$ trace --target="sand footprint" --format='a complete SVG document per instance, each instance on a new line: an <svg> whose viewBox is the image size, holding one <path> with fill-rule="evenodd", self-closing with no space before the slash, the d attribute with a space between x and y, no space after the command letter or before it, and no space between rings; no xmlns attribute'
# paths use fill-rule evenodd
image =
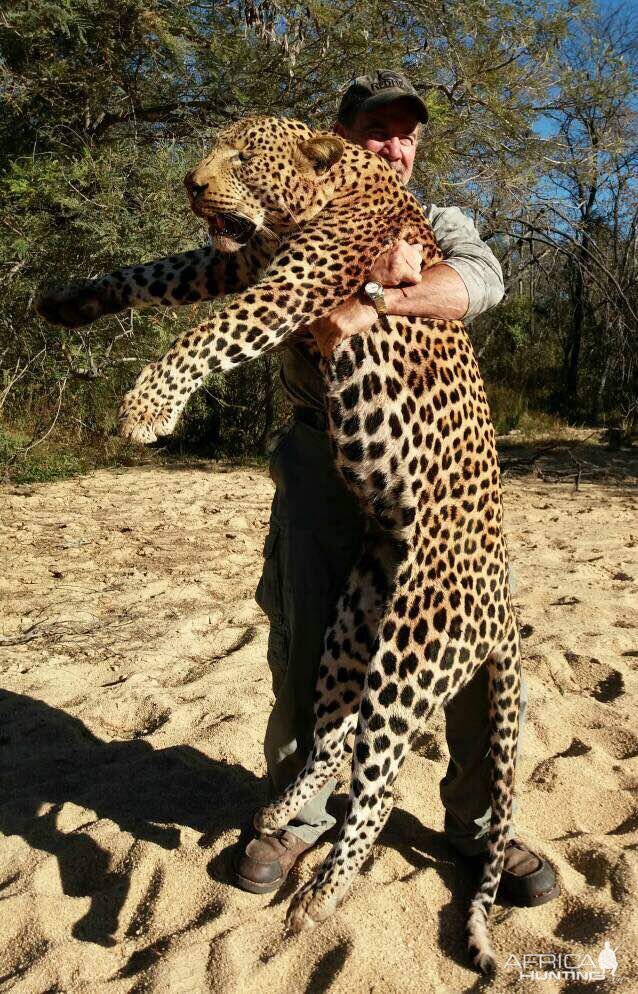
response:
<svg viewBox="0 0 638 994"><path fill-rule="evenodd" d="M604 727L588 729L592 736L593 740L609 753L615 760L629 760L638 756L638 736L627 728L619 727Z"/></svg>
<svg viewBox="0 0 638 994"><path fill-rule="evenodd" d="M125 933L127 937L136 937L146 933L154 915L157 900L164 878L164 872L161 866L157 865L153 869L149 880L134 910Z"/></svg>
<svg viewBox="0 0 638 994"><path fill-rule="evenodd" d="M566 749L538 763L532 772L529 779L540 789L546 791L551 791L556 783L560 769L558 760L582 757L591 751L591 746L585 744L579 738L574 738Z"/></svg>
<svg viewBox="0 0 638 994"><path fill-rule="evenodd" d="M161 936L150 943L134 951L129 957L126 963L118 972L118 978L128 978L144 972L144 982L147 986L150 978L149 973L171 954L171 950L177 947L182 936L187 935L198 930L215 921L224 910L224 905L216 900L206 904L194 918L184 926L169 934Z"/></svg>
<svg viewBox="0 0 638 994"><path fill-rule="evenodd" d="M607 852L598 852L594 849L589 847L583 850L573 849L568 852L566 857L568 861L585 879L590 886L599 887L604 887L608 883L612 860Z"/></svg>
<svg viewBox="0 0 638 994"><path fill-rule="evenodd" d="M169 720L171 713L167 695L143 688L132 687L132 679L124 685L115 687L99 702L94 711L95 716L107 730L111 734L123 739L141 738L152 734Z"/></svg>
<svg viewBox="0 0 638 994"><path fill-rule="evenodd" d="M601 703L611 703L626 692L623 674L594 657L586 657L567 650L564 654L575 679L581 688Z"/></svg>
<svg viewBox="0 0 638 994"><path fill-rule="evenodd" d="M350 942L342 941L322 955L312 969L305 988L304 994L323 994L330 989L346 964L352 948Z"/></svg>
<svg viewBox="0 0 638 994"><path fill-rule="evenodd" d="M608 935L617 923L617 915L592 899L588 900L575 897L571 897L568 902L568 909L559 920L554 930L555 935L563 939L588 945Z"/></svg>

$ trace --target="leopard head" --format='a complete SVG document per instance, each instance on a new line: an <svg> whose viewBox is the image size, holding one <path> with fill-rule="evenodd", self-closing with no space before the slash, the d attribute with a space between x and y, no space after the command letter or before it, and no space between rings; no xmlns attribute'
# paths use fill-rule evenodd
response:
<svg viewBox="0 0 638 994"><path fill-rule="evenodd" d="M193 211L208 223L213 244L220 252L236 252L258 231L281 233L289 232L317 215L331 199L344 180L337 167L348 148L350 154L355 148L334 134L314 132L298 120L257 117L241 121L221 131L210 154L184 178Z"/></svg>

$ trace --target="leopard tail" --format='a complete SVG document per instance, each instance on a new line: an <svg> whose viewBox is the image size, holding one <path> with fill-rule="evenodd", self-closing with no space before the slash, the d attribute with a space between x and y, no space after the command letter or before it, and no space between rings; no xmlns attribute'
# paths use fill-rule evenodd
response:
<svg viewBox="0 0 638 994"><path fill-rule="evenodd" d="M497 650L491 653L487 660L489 689L491 754L492 762L491 817L487 857L484 864L479 887L471 903L467 923L468 948L473 965L489 977L494 976L497 966L487 927L487 919L495 899L503 869L505 847L511 827L520 698L520 654L517 629L514 623L508 640Z"/></svg>

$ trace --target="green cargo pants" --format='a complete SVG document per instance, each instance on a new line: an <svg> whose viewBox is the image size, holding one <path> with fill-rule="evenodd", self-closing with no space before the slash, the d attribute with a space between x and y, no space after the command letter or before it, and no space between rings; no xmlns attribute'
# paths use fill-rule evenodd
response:
<svg viewBox="0 0 638 994"><path fill-rule="evenodd" d="M265 753L273 794L278 793L301 771L313 743L313 696L325 631L337 600L362 546L365 522L357 503L337 474L326 434L297 421L283 432L272 455L270 470L276 489L264 554L264 569L255 598L270 620L268 652L275 702L266 730ZM483 667L446 708L446 736L451 759L440 789L445 811L445 830L450 842L467 855L486 849L490 815L490 778L487 673ZM317 796L303 808L288 828L307 842L313 843L336 822L325 808L336 782L331 779ZM521 730L526 706L526 687L521 691Z"/></svg>

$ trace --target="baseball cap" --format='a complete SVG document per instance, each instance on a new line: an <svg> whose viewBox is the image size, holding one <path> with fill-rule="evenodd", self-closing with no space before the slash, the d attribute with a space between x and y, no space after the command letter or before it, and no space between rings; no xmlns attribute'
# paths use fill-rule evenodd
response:
<svg viewBox="0 0 638 994"><path fill-rule="evenodd" d="M377 107L399 99L411 99L418 121L425 123L429 117L425 103L404 75L390 70L379 70L372 73L356 78L344 93L339 106L337 120L344 123L351 122L359 112L372 110Z"/></svg>

